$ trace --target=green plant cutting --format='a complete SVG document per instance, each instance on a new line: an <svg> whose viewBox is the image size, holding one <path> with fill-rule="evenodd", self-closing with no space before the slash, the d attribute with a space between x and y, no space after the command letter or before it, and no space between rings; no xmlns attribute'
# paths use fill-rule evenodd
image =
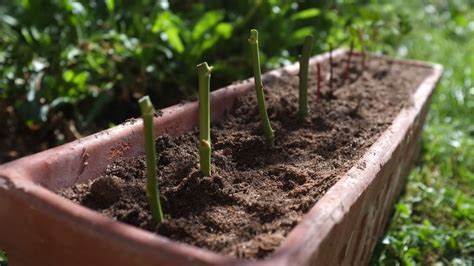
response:
<svg viewBox="0 0 474 266"><path fill-rule="evenodd" d="M311 34L305 37L304 43L301 54L299 58L299 63L300 67L299 72L299 115L301 119L305 118L308 113L308 75L309 61L311 54L314 42L314 38Z"/></svg>
<svg viewBox="0 0 474 266"><path fill-rule="evenodd" d="M139 100L139 104L142 115L144 128L145 142L146 162L147 176L147 180L146 191L148 203L153 217L158 224L161 223L164 219L160 201L160 194L158 188L157 176L156 155L153 121L154 112L154 108L148 96L144 96Z"/></svg>
<svg viewBox="0 0 474 266"><path fill-rule="evenodd" d="M248 40L250 45L251 51L251 56L254 75L255 88L256 88L259 112L262 125L266 142L269 145L273 145L274 141L274 133L271 127L271 124L267 113L264 94L264 88L263 83L261 78L261 74L259 54L258 41L258 32L255 28L250 31L250 37Z"/></svg>
<svg viewBox="0 0 474 266"><path fill-rule="evenodd" d="M205 176L210 176L211 172L211 150L210 127L210 82L211 72L213 67L208 66L207 61L197 65L198 74L199 90L199 145L200 163L201 173Z"/></svg>

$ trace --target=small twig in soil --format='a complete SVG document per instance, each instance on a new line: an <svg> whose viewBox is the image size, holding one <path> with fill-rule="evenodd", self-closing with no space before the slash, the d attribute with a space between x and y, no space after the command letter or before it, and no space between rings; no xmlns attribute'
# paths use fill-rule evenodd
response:
<svg viewBox="0 0 474 266"><path fill-rule="evenodd" d="M317 102L319 102L321 98L321 68L320 63L317 63Z"/></svg>
<svg viewBox="0 0 474 266"><path fill-rule="evenodd" d="M148 96L144 96L139 100L139 104L142 115L144 127L145 141L146 162L147 176L147 184L146 189L149 206L153 217L159 225L163 220L164 219L160 201L160 194L158 189L157 178L156 153L153 122L154 110L153 106Z"/></svg>
<svg viewBox="0 0 474 266"><path fill-rule="evenodd" d="M332 49L333 51L332 45L333 44L329 43L329 64L330 72L329 83L330 91L332 91L333 87L333 66Z"/></svg>
<svg viewBox="0 0 474 266"><path fill-rule="evenodd" d="M346 81L349 73L351 61L352 55L353 55L354 43L355 42L351 41L350 48L348 55L348 58L346 64L345 71L344 69L343 84Z"/></svg>
<svg viewBox="0 0 474 266"><path fill-rule="evenodd" d="M211 170L211 150L210 127L210 79L212 68L208 66L207 61L197 65L199 84L199 143L200 163L201 173L205 176L210 176Z"/></svg>
<svg viewBox="0 0 474 266"><path fill-rule="evenodd" d="M250 33L250 37L248 40L250 45L251 51L252 63L254 75L254 79L257 95L258 105L260 117L263 128L265 138L268 145L273 145L274 141L274 133L271 127L271 124L266 109L264 93L264 89L261 77L260 61L259 57L258 38L258 32L256 29L252 29Z"/></svg>
<svg viewBox="0 0 474 266"><path fill-rule="evenodd" d="M305 118L308 113L308 71L309 61L314 41L314 37L312 35L308 35L305 39L301 54L299 58L300 67L299 72L299 115L301 119Z"/></svg>

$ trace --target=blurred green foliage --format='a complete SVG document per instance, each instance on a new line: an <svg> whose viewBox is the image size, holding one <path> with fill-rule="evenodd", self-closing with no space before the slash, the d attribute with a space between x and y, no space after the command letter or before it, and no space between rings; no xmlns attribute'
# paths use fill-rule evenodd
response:
<svg viewBox="0 0 474 266"><path fill-rule="evenodd" d="M82 130L93 124L101 128L113 123L119 123L130 117L139 115L135 101L145 94L149 94L158 107L170 105L196 92L196 82L195 66L197 62L208 61L215 67L212 87L217 88L228 84L232 81L249 77L251 72L246 42L250 28L257 28L260 32L261 55L264 69L275 68L296 60L302 41L307 34L314 34L317 38L314 53L328 49L327 42L332 42L334 47L345 45L355 32L371 51L384 51L393 46L399 35L406 33L405 16L390 6L374 6L362 1L339 1L335 2L270 0L224 1L211 0L201 1L184 0L180 1L70 0L23 0L0 5L0 98L13 106L17 117L32 129L40 129L49 118L59 112L76 123L76 127Z"/></svg>
<svg viewBox="0 0 474 266"><path fill-rule="evenodd" d="M397 204L395 213L388 230L378 246L372 264L383 265L473 265L474 259L474 83L474 1L428 1L424 3L416 1L394 0L389 2L399 9L412 10L411 18L414 29L404 40L399 53L405 57L441 63L445 67L444 75L433 97L431 109L423 133L423 145L422 156L409 177L405 193Z"/></svg>
<svg viewBox="0 0 474 266"><path fill-rule="evenodd" d="M0 251L0 266L6 266L7 264L7 258L5 253L1 250Z"/></svg>

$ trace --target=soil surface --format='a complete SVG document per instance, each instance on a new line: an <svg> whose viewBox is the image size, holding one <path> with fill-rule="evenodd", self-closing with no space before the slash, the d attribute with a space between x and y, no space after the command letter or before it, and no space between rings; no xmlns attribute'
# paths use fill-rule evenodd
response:
<svg viewBox="0 0 474 266"><path fill-rule="evenodd" d="M321 100L316 99L316 68L310 69L310 115L304 120L300 121L297 114L298 76L289 74L264 84L269 115L275 134L275 145L271 147L265 145L260 123L255 94L251 93L240 98L223 120L212 124L212 177L201 176L198 163L198 131L177 137L163 136L157 138L156 146L158 155L159 186L165 215L165 222L156 227L148 209L145 191L145 161L144 156L120 159L108 167L98 179L58 192L63 196L120 221L151 231L178 241L241 258L263 258L277 248L291 229L302 219L304 215L345 172L349 170L390 124L401 109L410 104L409 95L430 72L427 68L393 64L380 59L371 59L363 72L359 58L355 57L348 78L344 81L345 58L334 59L333 89L329 89L328 68L327 63L321 66L323 75Z"/></svg>

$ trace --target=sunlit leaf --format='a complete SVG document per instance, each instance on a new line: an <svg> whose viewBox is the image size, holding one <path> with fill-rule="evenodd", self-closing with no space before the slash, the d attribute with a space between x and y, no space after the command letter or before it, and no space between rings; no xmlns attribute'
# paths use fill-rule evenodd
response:
<svg viewBox="0 0 474 266"><path fill-rule="evenodd" d="M184 51L184 46L179 36L178 31L176 28L170 28L165 31L167 35L169 44L178 52L181 53Z"/></svg>
<svg viewBox="0 0 474 266"><path fill-rule="evenodd" d="M302 42L306 36L312 34L313 30L313 28L311 27L303 27L305 28L301 28L291 34L290 40L293 45L296 45Z"/></svg>
<svg viewBox="0 0 474 266"><path fill-rule="evenodd" d="M109 12L113 12L115 8L115 0L105 0L106 5Z"/></svg>
<svg viewBox="0 0 474 266"><path fill-rule="evenodd" d="M18 24L18 20L15 18L11 16L6 14L2 14L1 18L0 19L5 23L11 26L17 26Z"/></svg>
<svg viewBox="0 0 474 266"><path fill-rule="evenodd" d="M192 34L192 38L195 40L201 39L204 33L205 33L222 20L224 16L222 11L212 11L205 13L205 14L196 24L193 29Z"/></svg>
<svg viewBox="0 0 474 266"><path fill-rule="evenodd" d="M233 28L232 24L222 22L224 23L219 23L216 27L216 32L220 35L227 39L228 38L230 38L232 34Z"/></svg>
<svg viewBox="0 0 474 266"><path fill-rule="evenodd" d="M71 70L67 70L63 72L63 79L67 82L71 82L74 77L74 72Z"/></svg>
<svg viewBox="0 0 474 266"><path fill-rule="evenodd" d="M33 40L28 30L28 29L23 27L22 29L21 27L21 33L23 37L24 37L27 42L27 43L32 44Z"/></svg>
<svg viewBox="0 0 474 266"><path fill-rule="evenodd" d="M21 3L21 5L24 7L22 8L28 9L30 6L30 1L28 0L22 0Z"/></svg>
<svg viewBox="0 0 474 266"><path fill-rule="evenodd" d="M381 19L381 12L373 8L361 8L359 11L360 14L363 19L370 21L376 21L380 19Z"/></svg>
<svg viewBox="0 0 474 266"><path fill-rule="evenodd" d="M79 89L81 90L85 88L85 85L88 79L89 75L89 73L85 71L84 71L75 75L72 81L72 82L76 84L78 88Z"/></svg>
<svg viewBox="0 0 474 266"><path fill-rule="evenodd" d="M151 29L153 33L164 33L170 46L178 52L181 53L184 51L184 46L181 39L179 35L179 31L181 20L175 15L168 11L164 11L159 14L156 18L154 23L152 29Z"/></svg>
<svg viewBox="0 0 474 266"><path fill-rule="evenodd" d="M299 20L313 18L317 16L321 13L320 9L314 8L309 8L296 13L291 16L291 19L294 20Z"/></svg>
<svg viewBox="0 0 474 266"><path fill-rule="evenodd" d="M153 24L152 29L151 29L153 33L157 33L165 30L170 27L180 27L181 21L181 19L169 11L163 11L158 14Z"/></svg>
<svg viewBox="0 0 474 266"><path fill-rule="evenodd" d="M211 36L211 37L203 41L200 47L201 51L202 52L207 50L211 47L218 41L218 37L216 36Z"/></svg>

